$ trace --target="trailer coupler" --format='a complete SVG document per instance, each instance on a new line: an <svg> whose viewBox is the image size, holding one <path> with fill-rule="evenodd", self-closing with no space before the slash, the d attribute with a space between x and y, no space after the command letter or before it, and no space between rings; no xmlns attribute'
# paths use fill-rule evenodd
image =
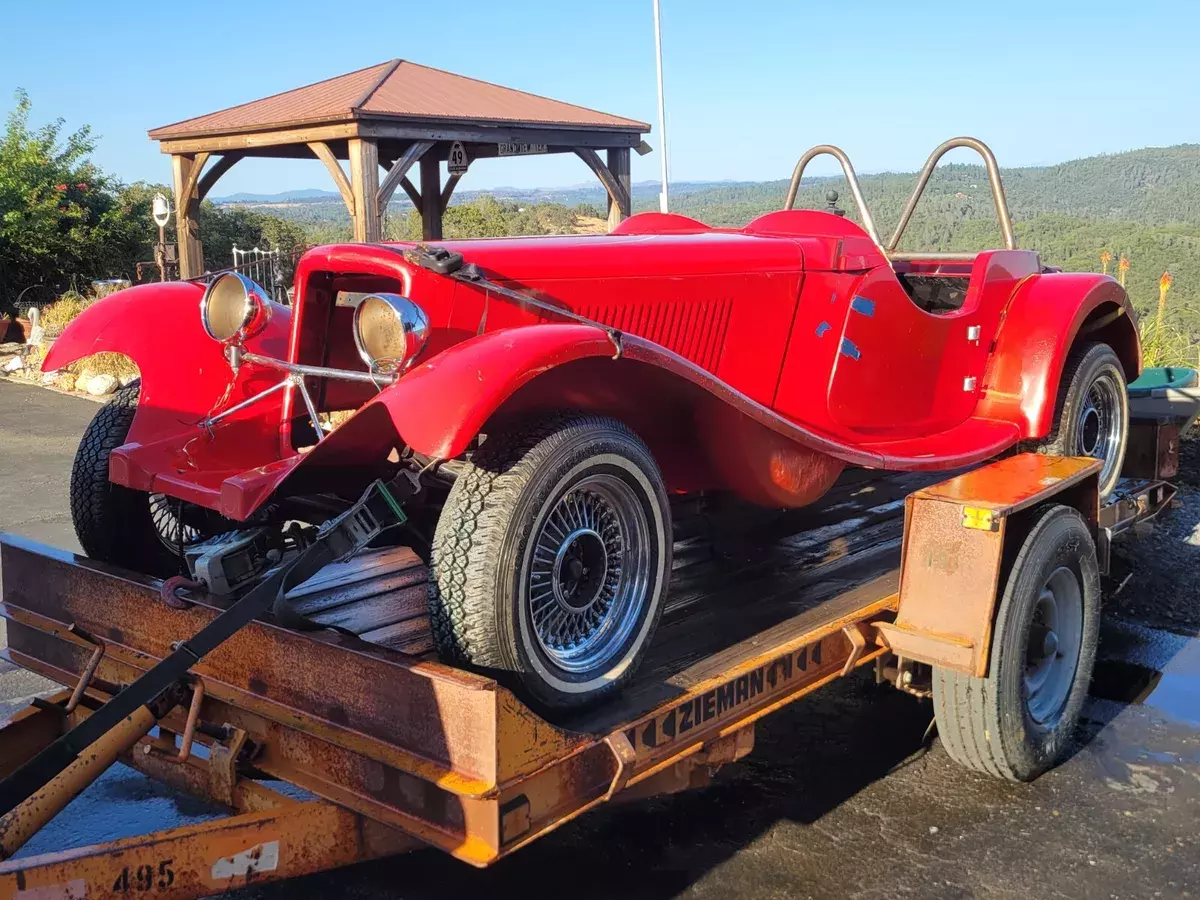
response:
<svg viewBox="0 0 1200 900"><path fill-rule="evenodd" d="M362 549L384 531L407 521L401 505L421 489L416 474L404 470L391 483L374 482L352 508L323 525L312 543L273 572L192 637L173 645L173 652L72 729L55 740L0 783L0 858L6 859L145 734L186 697L184 680L192 666L246 625L273 608L282 612L288 591L312 577L327 564L345 559Z"/></svg>

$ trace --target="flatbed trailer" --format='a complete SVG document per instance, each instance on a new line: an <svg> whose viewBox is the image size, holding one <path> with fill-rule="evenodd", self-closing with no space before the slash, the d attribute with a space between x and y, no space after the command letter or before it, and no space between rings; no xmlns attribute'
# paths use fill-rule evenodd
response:
<svg viewBox="0 0 1200 900"><path fill-rule="evenodd" d="M863 666L901 689L927 696L930 665L967 673L986 673L996 601L1032 512L1054 503L1077 509L1091 531L1101 572L1113 537L1169 507L1174 491L1160 476L1172 463L1170 426L1151 422L1149 469L1130 474L1106 504L1097 498L1098 461L1020 454L939 482L924 474L852 473L819 504L730 539L700 535L678 544L670 600L655 642L634 681L613 702L551 724L493 677L440 664L433 655L425 606L427 571L406 547L370 552L328 567L293 593L297 610L333 630L297 631L254 620L193 667L191 703L98 740L72 767L0 824L0 896L26 898L195 897L432 845L474 866L486 866L603 803L702 787L716 769L752 751L756 720ZM0 537L1 613L8 622L7 660L72 688L36 701L0 731L0 776L4 778L222 612L219 600L199 594L182 610L164 604L157 581L5 534ZM61 852L21 857L18 847L51 815L116 759L152 777L232 810L224 819ZM302 789L303 799L271 788L273 778Z"/></svg>

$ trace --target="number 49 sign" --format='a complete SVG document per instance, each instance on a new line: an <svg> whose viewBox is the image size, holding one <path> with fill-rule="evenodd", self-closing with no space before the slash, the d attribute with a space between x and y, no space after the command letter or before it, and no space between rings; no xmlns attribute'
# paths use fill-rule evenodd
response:
<svg viewBox="0 0 1200 900"><path fill-rule="evenodd" d="M465 174L468 168L469 162L464 145L460 141L455 141L450 146L448 158L448 172L451 174Z"/></svg>

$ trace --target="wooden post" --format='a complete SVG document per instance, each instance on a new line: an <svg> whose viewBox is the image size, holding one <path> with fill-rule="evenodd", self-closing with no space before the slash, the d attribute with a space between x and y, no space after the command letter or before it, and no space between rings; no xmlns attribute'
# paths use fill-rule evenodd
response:
<svg viewBox="0 0 1200 900"><path fill-rule="evenodd" d="M199 192L199 170L209 158L205 152L199 160L194 154L180 154L172 155L173 184L175 197L179 276L180 280L196 277L204 273L205 267L202 242L199 233L198 213L200 197Z"/></svg>
<svg viewBox="0 0 1200 900"><path fill-rule="evenodd" d="M380 216L376 200L379 187L379 175L378 146L374 140L351 138L348 142L352 191L354 196L353 239L357 242L376 242L381 239Z"/></svg>
<svg viewBox="0 0 1200 900"><path fill-rule="evenodd" d="M611 232L623 219L631 215L631 157L629 148L608 148L607 153L607 164L610 171L623 188L626 200L621 204L615 203L610 194L608 201L608 227Z"/></svg>
<svg viewBox="0 0 1200 900"><path fill-rule="evenodd" d="M421 209L424 240L441 240L443 236L441 196L440 162L431 151L420 158L420 179Z"/></svg>

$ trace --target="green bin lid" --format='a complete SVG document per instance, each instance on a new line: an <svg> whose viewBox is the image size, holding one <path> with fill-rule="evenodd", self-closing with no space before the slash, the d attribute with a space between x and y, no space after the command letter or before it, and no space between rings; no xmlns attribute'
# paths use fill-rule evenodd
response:
<svg viewBox="0 0 1200 900"><path fill-rule="evenodd" d="M1128 386L1129 394L1148 394L1154 390L1166 388L1187 388L1196 386L1200 376L1196 370L1188 368L1176 367L1155 367L1144 369L1140 377Z"/></svg>

